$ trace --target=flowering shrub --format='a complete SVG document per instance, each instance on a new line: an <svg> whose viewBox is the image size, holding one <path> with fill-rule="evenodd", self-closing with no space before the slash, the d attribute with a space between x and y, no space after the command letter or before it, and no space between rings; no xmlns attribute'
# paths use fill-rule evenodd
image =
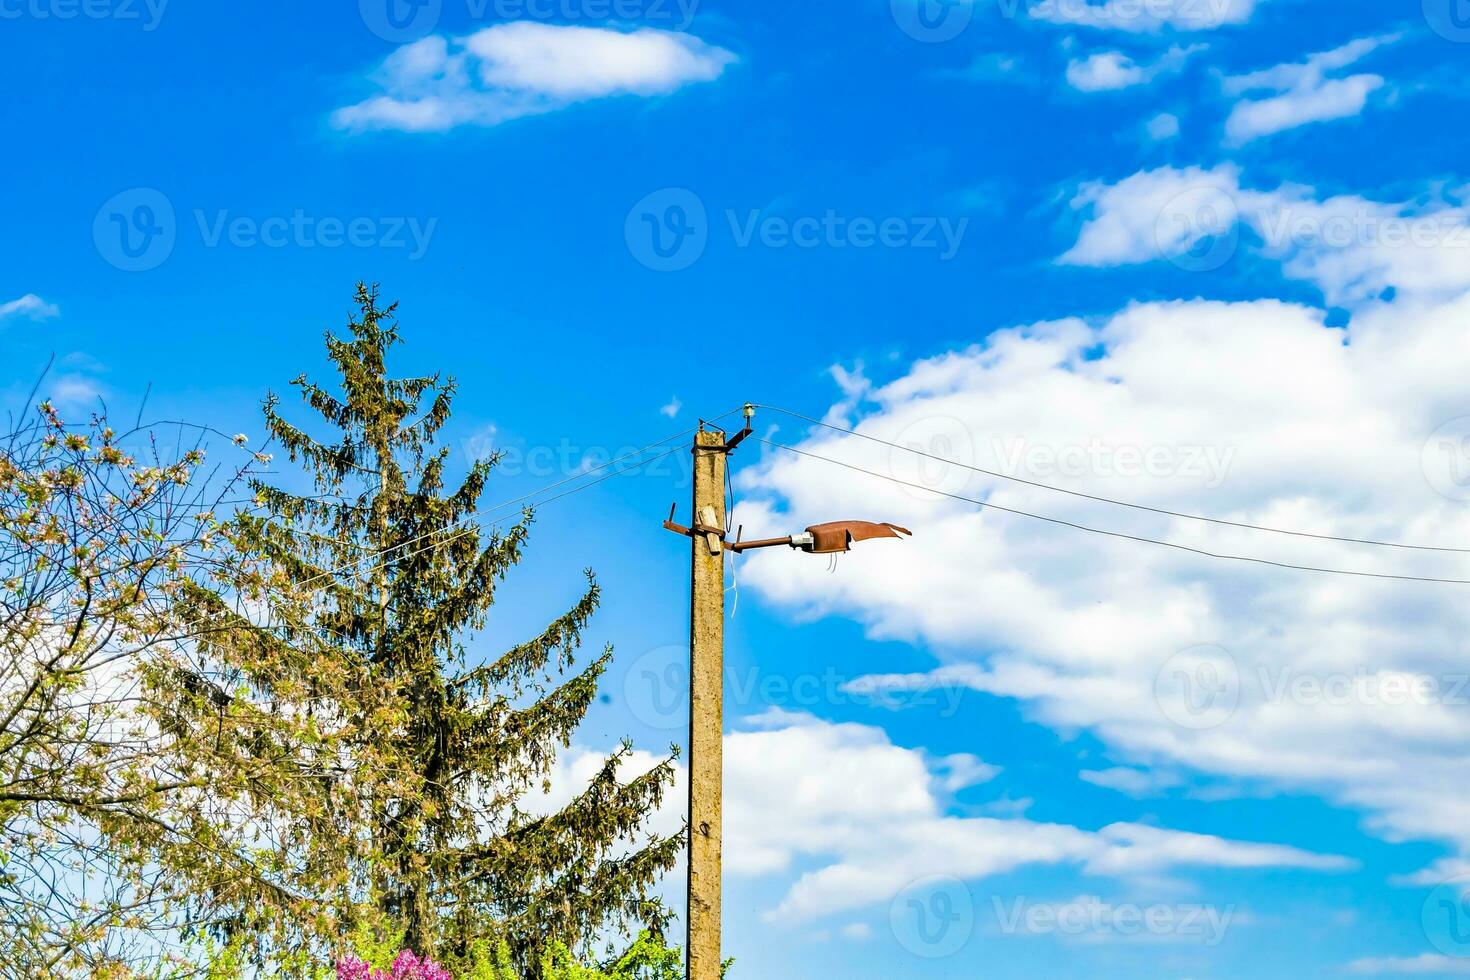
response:
<svg viewBox="0 0 1470 980"><path fill-rule="evenodd" d="M338 962L336 970L337 980L452 980L450 973L444 968L430 959L420 958L410 950L403 950L395 958L390 968L386 970L373 970L368 963L353 956L346 957Z"/></svg>
<svg viewBox="0 0 1470 980"><path fill-rule="evenodd" d="M620 958L599 968L582 965L563 944L552 943L540 960L538 975L544 980L684 980L683 954L645 932ZM428 958L421 959L409 950L400 951L391 962L391 967L374 969L368 960L384 963L401 936L385 939L393 945L384 946L384 940L373 941L364 933L359 937L358 950L367 960L350 955L338 960L335 980L457 980L443 967ZM521 980L511 963L509 949L502 943L492 947L485 943L474 949L467 973L460 974L458 980ZM726 961L721 969L723 976L733 961Z"/></svg>

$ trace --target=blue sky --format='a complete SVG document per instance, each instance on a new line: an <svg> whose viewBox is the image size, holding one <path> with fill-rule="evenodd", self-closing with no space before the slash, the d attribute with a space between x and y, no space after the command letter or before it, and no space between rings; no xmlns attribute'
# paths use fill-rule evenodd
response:
<svg viewBox="0 0 1470 980"><path fill-rule="evenodd" d="M1470 11L1461 0L1398 4L1293 0L872 0L794 5L687 0L430 0L418 5L2 2L10 232L0 243L0 390L14 406L54 352L46 389L74 414L98 403L131 419L151 383L146 414L257 433L259 399L303 370L323 375L320 335L344 323L358 278L402 302L401 372L449 370L463 389L451 435L462 462L492 447L513 453L489 499L509 499L752 400L1012 476L1176 511L1336 536L1440 544L1466 540L1470 253L1465 117ZM826 563L783 552L741 559L730 631L728 949L749 976L1258 977L1470 973L1470 914L1443 918L1470 863L1464 752L1463 586L1361 579L1220 562L986 512L932 489L1210 551L1345 569L1470 579L1457 557L1285 537L1112 507L930 461L762 409L760 437L880 471L873 479L752 441L733 459L747 534L847 516L898 520L916 537ZM563 774L626 734L652 754L680 738L655 679L677 664L686 626L684 548L657 524L687 492L681 456L549 505L484 648L505 644L574 596L584 564L600 571L607 602L590 643L615 642L619 663ZM1390 680L1420 685L1396 702Z"/></svg>

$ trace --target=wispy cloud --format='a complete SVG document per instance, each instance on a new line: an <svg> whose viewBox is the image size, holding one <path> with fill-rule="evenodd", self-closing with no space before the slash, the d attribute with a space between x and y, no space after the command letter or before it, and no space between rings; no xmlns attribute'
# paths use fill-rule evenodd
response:
<svg viewBox="0 0 1470 980"><path fill-rule="evenodd" d="M1259 0L1153 0L1144 4L1134 0L1040 0L1030 8L1030 17L1058 24L1131 33L1157 33L1168 30L1183 32L1205 31L1244 24L1250 20L1259 4Z"/></svg>
<svg viewBox="0 0 1470 980"><path fill-rule="evenodd" d="M1160 142L1178 137L1181 130L1179 118L1174 114L1165 112L1150 118L1145 127L1150 138Z"/></svg>
<svg viewBox="0 0 1470 980"><path fill-rule="evenodd" d="M1107 51L1096 53L1086 58L1070 61L1066 73L1067 80L1074 88L1084 92L1114 91L1148 84L1160 77L1181 71L1190 56L1206 49L1205 44L1186 47L1175 46L1154 62L1143 65L1121 51Z"/></svg>
<svg viewBox="0 0 1470 980"><path fill-rule="evenodd" d="M59 308L54 304L45 301L35 294L26 294L20 298L0 304L0 321L14 317L24 317L34 321L54 318L60 315Z"/></svg>
<svg viewBox="0 0 1470 980"><path fill-rule="evenodd" d="M348 131L387 129L420 132L443 131L463 125L492 126L521 117L554 111L578 102L619 95L651 96L670 93L688 84L713 80L738 59L734 54L686 33L648 29L625 32L610 29L515 22L488 27L464 38L429 37L406 45L391 54L371 79L381 93L333 113L333 125Z"/></svg>
<svg viewBox="0 0 1470 980"><path fill-rule="evenodd" d="M1385 957L1360 959L1349 963L1345 969L1349 974L1398 976L1409 975L1470 975L1470 960L1426 953L1411 957Z"/></svg>
<svg viewBox="0 0 1470 980"><path fill-rule="evenodd" d="M1189 270L1206 271L1220 268L1245 246L1243 228L1254 234L1253 251L1279 261L1286 276L1315 283L1332 304L1353 304L1375 299L1388 289L1437 296L1451 295L1470 288L1470 208L1458 192L1425 201L1381 202L1354 195L1319 197L1312 188L1290 184L1263 191L1244 186L1239 168L1225 163L1212 169L1166 167L1137 173L1115 183L1084 184L1070 204L1086 217L1074 245L1058 260L1061 264L1109 267L1166 260Z"/></svg>
<svg viewBox="0 0 1470 980"><path fill-rule="evenodd" d="M946 816L944 795L954 783L944 774L971 769L959 783L992 774L975 770L976 759L950 757L934 767L921 751L896 746L881 729L857 724L837 724L783 712L768 719L749 719L751 730L726 735L727 839L732 841L730 872L742 875L765 875L787 870L804 858L821 861L820 868L800 875L768 920L797 923L888 901L917 877L941 873L972 881L1031 865L1071 864L1091 874L1136 880L1187 867L1238 868L1290 867L1327 872L1347 870L1355 863L1342 857L1135 824L1115 823L1095 831L1022 819ZM856 783L868 788L859 795L849 790Z"/></svg>
<svg viewBox="0 0 1470 980"><path fill-rule="evenodd" d="M1155 796L1168 789L1181 785L1182 781L1176 774L1163 769L1137 769L1125 767L1117 767L1109 769L1096 771L1082 771L1077 775L1085 782L1136 797Z"/></svg>
<svg viewBox="0 0 1470 980"><path fill-rule="evenodd" d="M976 56L962 69L943 69L938 72L939 76L973 82L989 82L1031 87L1040 84L1040 74L1021 56L1007 52L988 52Z"/></svg>
<svg viewBox="0 0 1470 980"><path fill-rule="evenodd" d="M1380 47L1399 40L1398 34L1358 39L1334 50L1313 55L1301 63L1279 65L1270 69L1224 79L1223 88L1226 95L1234 97L1271 93L1265 98L1244 98L1235 105L1226 123L1226 138L1236 146L1263 137L1314 123L1356 116L1362 113L1370 95L1386 86L1381 75L1364 73L1338 78L1328 77L1329 73L1348 68Z"/></svg>
<svg viewBox="0 0 1470 980"><path fill-rule="evenodd" d="M676 417L684 405L677 396L674 396L664 405L660 407L659 412L664 416L671 419Z"/></svg>

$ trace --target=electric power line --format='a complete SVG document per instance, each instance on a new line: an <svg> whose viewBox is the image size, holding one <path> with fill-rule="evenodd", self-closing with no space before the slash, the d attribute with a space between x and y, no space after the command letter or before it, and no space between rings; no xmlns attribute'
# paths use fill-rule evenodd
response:
<svg viewBox="0 0 1470 980"><path fill-rule="evenodd" d="M1088 526L1058 518L1028 512L932 488L818 454L809 452L757 437L758 442L798 455L820 460L871 476L916 489L981 507L1105 536L1179 550L1214 559L1246 562L1293 570L1390 580L1448 584L1470 585L1470 580L1401 575L1293 564L1248 556L1212 552L1202 549L1152 538Z"/></svg>
<svg viewBox="0 0 1470 980"><path fill-rule="evenodd" d="M825 422L790 410L768 405L756 406L800 419L811 424L924 457L931 460L1001 479L1094 501L1181 519L1191 520L1248 530L1336 542L1407 550L1470 554L1470 548L1431 546L1322 534L1253 524L1170 510L1065 488L967 464L932 454L911 446L905 446L851 429Z"/></svg>
<svg viewBox="0 0 1470 980"><path fill-rule="evenodd" d="M697 427L691 427L541 488L470 514L453 523L405 540L387 548L371 552L335 568L325 570L301 583L299 588L306 588L348 570L356 571L362 562L371 558L383 558L408 546L454 529L474 520L474 526L457 531L449 540L484 529L481 520L492 514L570 483L581 480L587 476L643 454L696 431ZM676 447L656 456L615 471L590 482L538 502L545 504L582 491L623 473L662 459L679 451L681 447ZM714 422L742 410L735 408L700 422ZM367 570L369 574L384 567L381 562ZM186 624L185 630L202 624L203 620ZM425 546L405 556L412 557L431 546Z"/></svg>

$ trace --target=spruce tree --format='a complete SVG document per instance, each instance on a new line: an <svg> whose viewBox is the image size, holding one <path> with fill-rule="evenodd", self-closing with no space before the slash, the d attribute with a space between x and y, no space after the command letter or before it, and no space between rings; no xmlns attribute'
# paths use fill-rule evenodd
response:
<svg viewBox="0 0 1470 980"><path fill-rule="evenodd" d="M573 662L601 594L590 571L579 599L537 634L484 658L468 657L469 642L486 643L486 618L501 580L521 560L534 515L527 509L505 530L482 527L474 516L500 457L476 461L458 484L448 488L449 447L434 444L450 416L456 383L440 376L389 378L386 355L400 340L394 305L379 308L377 288L359 284L346 336L326 335L326 351L339 376L335 392L302 376L291 382L320 421L302 427L288 420L274 394L264 404L265 423L276 446L313 476L315 493L296 493L262 482L255 488L266 515L242 518L236 542L272 564L279 579L303 597L290 629L266 627L275 643L310 638L304 669L309 674L352 678L346 704L305 697L294 712L333 712L353 725L341 788L324 787L321 797L340 809L335 824L361 829L370 899L385 919L406 930L406 946L450 963L466 961L476 944L507 942L522 968L533 966L548 943L589 944L603 929L639 924L661 930L667 915L651 888L675 862L683 840L648 834L643 825L673 782L673 758L624 783L618 770L632 749L625 743L564 809L549 815L527 812L527 795L545 788L559 748L566 748L593 700L612 655L609 647L580 668ZM343 852L337 841L317 849L307 840L296 857Z"/></svg>

